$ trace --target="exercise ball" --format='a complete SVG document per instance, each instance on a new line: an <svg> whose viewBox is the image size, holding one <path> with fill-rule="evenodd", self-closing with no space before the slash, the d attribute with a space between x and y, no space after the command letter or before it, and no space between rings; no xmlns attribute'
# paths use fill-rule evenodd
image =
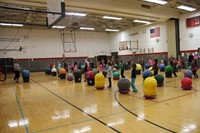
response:
<svg viewBox="0 0 200 133"><path fill-rule="evenodd" d="M73 81L73 74L72 73L68 73L67 76L67 80L69 81Z"/></svg>
<svg viewBox="0 0 200 133"><path fill-rule="evenodd" d="M160 72L164 72L165 66L164 64L160 64L159 68L160 66Z"/></svg>
<svg viewBox="0 0 200 133"><path fill-rule="evenodd" d="M92 71L88 71L86 74L87 78L94 78L95 77L95 73Z"/></svg>
<svg viewBox="0 0 200 133"><path fill-rule="evenodd" d="M142 68L143 67L139 64L136 64L136 70L141 70Z"/></svg>
<svg viewBox="0 0 200 133"><path fill-rule="evenodd" d="M102 89L104 89L105 79L103 74L101 73L99 73L95 75L95 88L99 90Z"/></svg>
<svg viewBox="0 0 200 133"><path fill-rule="evenodd" d="M93 71L95 75L99 72L95 69L91 70Z"/></svg>
<svg viewBox="0 0 200 133"><path fill-rule="evenodd" d="M165 84L163 84L164 80L164 77L161 75L159 74L154 77L155 78L157 82L157 86L160 87L161 87Z"/></svg>
<svg viewBox="0 0 200 133"><path fill-rule="evenodd" d="M121 94L125 94L129 93L130 89L130 81L129 80L125 78L121 78L118 82L117 85L119 90L118 90Z"/></svg>
<svg viewBox="0 0 200 133"><path fill-rule="evenodd" d="M120 73L117 71L113 73L113 79L115 80L119 80L120 78Z"/></svg>
<svg viewBox="0 0 200 133"><path fill-rule="evenodd" d="M170 66L166 66L165 68L165 72L172 72L173 70L174 69Z"/></svg>
<svg viewBox="0 0 200 133"><path fill-rule="evenodd" d="M190 70L191 70L192 66L188 66L187 69Z"/></svg>
<svg viewBox="0 0 200 133"><path fill-rule="evenodd" d="M88 71L86 75L87 77L87 84L90 86L94 85L94 81L95 73L92 71Z"/></svg>
<svg viewBox="0 0 200 133"><path fill-rule="evenodd" d="M181 86L183 90L191 90L192 88L192 80L190 78L186 77L182 79L181 82Z"/></svg>
<svg viewBox="0 0 200 133"><path fill-rule="evenodd" d="M152 75L154 75L154 71L153 69L152 71L153 67L150 67L149 70L151 71Z"/></svg>
<svg viewBox="0 0 200 133"><path fill-rule="evenodd" d="M151 77L152 76L152 72L151 71L147 69L147 71L146 69L143 73L143 77L144 81L147 77Z"/></svg>
<svg viewBox="0 0 200 133"><path fill-rule="evenodd" d="M45 74L48 74L48 67L45 67Z"/></svg>
<svg viewBox="0 0 200 133"><path fill-rule="evenodd" d="M184 76L189 78L193 78L192 77L193 72L191 70L187 70L184 72Z"/></svg>
<svg viewBox="0 0 200 133"><path fill-rule="evenodd" d="M145 79L144 82L144 91L143 89L144 93L144 97L147 99L154 99L156 97L157 89L157 83L156 79L152 77L149 77Z"/></svg>
<svg viewBox="0 0 200 133"><path fill-rule="evenodd" d="M74 74L75 82L76 83L80 83L81 82L82 72L82 71L78 69L76 70L75 70L73 74Z"/></svg>
<svg viewBox="0 0 200 133"><path fill-rule="evenodd" d="M81 70L84 70L85 66L83 65L81 65Z"/></svg>
<svg viewBox="0 0 200 133"><path fill-rule="evenodd" d="M22 76L25 77L30 76L30 72L27 70L23 70L22 72Z"/></svg>
<svg viewBox="0 0 200 133"><path fill-rule="evenodd" d="M47 75L51 75L51 68L49 66L47 69Z"/></svg>
<svg viewBox="0 0 200 133"><path fill-rule="evenodd" d="M61 68L59 72L60 74L60 79L65 79L66 77L66 70L63 68Z"/></svg>
<svg viewBox="0 0 200 133"><path fill-rule="evenodd" d="M146 63L145 66L146 69L149 69L150 68L150 64Z"/></svg>
<svg viewBox="0 0 200 133"><path fill-rule="evenodd" d="M142 66L140 64L136 64L136 74L139 75L141 74Z"/></svg>
<svg viewBox="0 0 200 133"><path fill-rule="evenodd" d="M23 81L25 82L29 82L30 76L30 72L27 70L23 70L22 73Z"/></svg>
<svg viewBox="0 0 200 133"><path fill-rule="evenodd" d="M56 68L52 68L51 70L52 76L56 76L57 71Z"/></svg>
<svg viewBox="0 0 200 133"><path fill-rule="evenodd" d="M171 78L172 77L172 73L173 69L171 66L166 66L164 70L165 70L165 74L166 78Z"/></svg>

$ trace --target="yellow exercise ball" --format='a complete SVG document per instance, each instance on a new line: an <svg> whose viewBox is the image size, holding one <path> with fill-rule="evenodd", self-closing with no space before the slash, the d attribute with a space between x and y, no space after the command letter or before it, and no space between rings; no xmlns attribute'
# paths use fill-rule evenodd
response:
<svg viewBox="0 0 200 133"><path fill-rule="evenodd" d="M98 89L104 89L105 79L104 75L101 73L99 73L95 75L95 88Z"/></svg>
<svg viewBox="0 0 200 133"><path fill-rule="evenodd" d="M153 69L152 71L153 67L150 67L149 70L151 71L152 75L154 75L154 71Z"/></svg>
<svg viewBox="0 0 200 133"><path fill-rule="evenodd" d="M140 64L136 64L136 70L142 70L142 66Z"/></svg>
<svg viewBox="0 0 200 133"><path fill-rule="evenodd" d="M153 77L149 77L145 79L144 82L144 91L143 89L144 93L144 97L148 99L152 99L156 97L157 91L157 82L155 78Z"/></svg>

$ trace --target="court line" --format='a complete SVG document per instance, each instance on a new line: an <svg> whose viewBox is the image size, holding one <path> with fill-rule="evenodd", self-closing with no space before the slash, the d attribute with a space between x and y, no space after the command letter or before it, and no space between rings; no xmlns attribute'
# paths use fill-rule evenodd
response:
<svg viewBox="0 0 200 133"><path fill-rule="evenodd" d="M31 80L40 86L44 89L51 93L55 96L67 103L80 111L85 114L97 121L109 128L117 132L118 133L122 133L116 129L112 127L107 125L107 124L93 116L88 113L85 112L80 108L71 103L63 98L52 91L48 89L44 86L39 83L38 82L31 79Z"/></svg>
<svg viewBox="0 0 200 133"><path fill-rule="evenodd" d="M32 132L33 133L37 133L45 131L52 130L59 128L61 128L67 126L74 125L86 122L90 121L93 119L89 119L87 120L81 121L68 124L58 126L54 127L47 128L36 131Z"/></svg>
<svg viewBox="0 0 200 133"><path fill-rule="evenodd" d="M146 119L140 117L136 114L127 109L127 108L120 103L116 96L116 95L118 91L119 90L116 90L114 95L115 99L121 107L130 113L138 118L139 118L153 125L163 129L170 132L175 133L176 133L176 132L164 127L157 124Z"/></svg>
<svg viewBox="0 0 200 133"><path fill-rule="evenodd" d="M24 116L24 114L21 107L18 97L16 94L16 91L13 89L16 99L20 112L22 119L26 118ZM25 124L24 126L26 130L26 133L29 133L29 130L27 125Z"/></svg>

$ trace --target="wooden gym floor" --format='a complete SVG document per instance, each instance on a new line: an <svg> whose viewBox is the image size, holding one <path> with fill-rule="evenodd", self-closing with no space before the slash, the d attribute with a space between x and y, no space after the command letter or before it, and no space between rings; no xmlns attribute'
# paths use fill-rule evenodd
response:
<svg viewBox="0 0 200 133"><path fill-rule="evenodd" d="M0 82L0 133L84 133L88 132L95 133L112 133L116 132L129 133L167 133L171 132L184 133L200 133L200 78L193 78L193 89L185 91L181 89L181 80L183 77L183 71L177 73L178 77L169 78L165 78L164 86L158 88L157 96L155 99L149 100L143 98L143 80L142 75L137 75L136 86L139 92L135 93L131 91L127 94L119 94L117 91L117 81L112 81L113 85L112 89L96 90L94 86L88 86L86 82L76 83L73 81L62 80L57 77L48 76L43 72L39 72L31 73L31 78L29 83L23 83L22 78L20 78L20 83L13 82L13 75L8 75L6 82ZM125 76L130 79L130 70L125 71ZM108 83L107 78L106 80L105 87L107 87Z"/></svg>

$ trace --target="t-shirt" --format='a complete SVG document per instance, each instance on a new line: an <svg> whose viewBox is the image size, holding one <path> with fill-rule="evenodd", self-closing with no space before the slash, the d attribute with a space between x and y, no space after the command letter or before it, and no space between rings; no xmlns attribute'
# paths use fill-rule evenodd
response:
<svg viewBox="0 0 200 133"><path fill-rule="evenodd" d="M20 71L20 67L18 63L14 63L14 71Z"/></svg>
<svg viewBox="0 0 200 133"><path fill-rule="evenodd" d="M131 78L136 78L136 69L132 69L131 76Z"/></svg>

